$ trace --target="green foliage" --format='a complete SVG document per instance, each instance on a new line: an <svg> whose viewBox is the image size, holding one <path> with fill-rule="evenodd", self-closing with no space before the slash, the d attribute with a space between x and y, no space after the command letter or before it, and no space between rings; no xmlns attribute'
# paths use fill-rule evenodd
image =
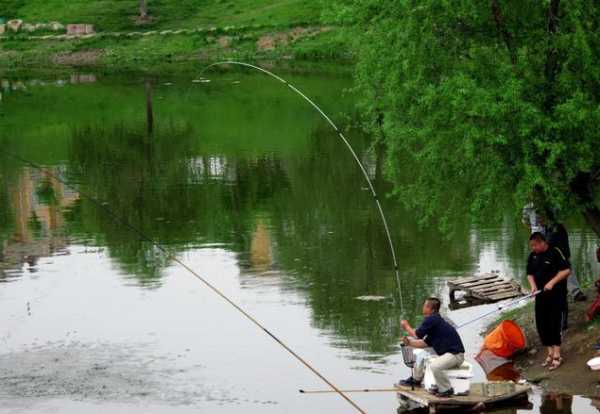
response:
<svg viewBox="0 0 600 414"><path fill-rule="evenodd" d="M423 220L438 219L444 227L455 217L467 213L476 220L487 220L500 215L501 205L507 203L517 212L527 200L534 198L539 203L559 209L563 216L595 208L590 204L600 171L599 131L595 126L600 120L600 46L600 10L592 1L561 1L556 20L549 19L551 8L557 1L480 1L340 0L329 7L324 14L327 20L350 25L354 51L357 57L356 86L360 93L366 128L383 139L389 150L387 172L395 184L395 195L417 211ZM511 199L501 195L507 190Z"/></svg>
<svg viewBox="0 0 600 414"><path fill-rule="evenodd" d="M18 12L25 4L25 0L0 0L0 18L4 18L8 20L18 17Z"/></svg>

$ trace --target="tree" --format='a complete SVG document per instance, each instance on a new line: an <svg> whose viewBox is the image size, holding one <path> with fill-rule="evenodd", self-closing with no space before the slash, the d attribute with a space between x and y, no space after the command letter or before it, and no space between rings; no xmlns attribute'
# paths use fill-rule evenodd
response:
<svg viewBox="0 0 600 414"><path fill-rule="evenodd" d="M526 201L535 201L539 207L558 209L561 218L580 212L600 236L600 213L597 192L600 182L600 133L597 127L600 116L600 8L594 2L570 0L479 0L471 2L454 2L438 0L337 0L325 16L349 26L357 59L355 77L367 128L378 135L388 150L386 172L393 181L396 195L417 211L423 220L438 218L442 224L450 223L451 215L468 213L480 220L503 210L497 205L508 203L518 212Z"/></svg>
<svg viewBox="0 0 600 414"><path fill-rule="evenodd" d="M139 3L139 8L140 12L139 17L140 20L147 20L149 16L148 13L148 1L146 0L140 0Z"/></svg>

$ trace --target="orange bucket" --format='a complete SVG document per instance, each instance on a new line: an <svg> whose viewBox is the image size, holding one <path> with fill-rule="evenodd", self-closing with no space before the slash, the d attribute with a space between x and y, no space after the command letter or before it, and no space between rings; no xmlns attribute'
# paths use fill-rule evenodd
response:
<svg viewBox="0 0 600 414"><path fill-rule="evenodd" d="M486 337L484 341L484 347L492 352L496 355L505 358L509 358L517 352L524 349L526 345L526 339L522 329L513 321L505 320L489 334Z"/></svg>

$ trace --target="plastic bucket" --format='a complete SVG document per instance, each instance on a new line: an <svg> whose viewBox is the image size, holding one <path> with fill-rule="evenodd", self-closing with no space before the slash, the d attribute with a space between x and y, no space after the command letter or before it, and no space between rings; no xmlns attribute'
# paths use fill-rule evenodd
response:
<svg viewBox="0 0 600 414"><path fill-rule="evenodd" d="M496 355L505 358L509 358L519 351L524 349L526 345L526 339L522 329L513 321L508 320L503 322L488 335L486 337L484 341L484 348L487 349Z"/></svg>

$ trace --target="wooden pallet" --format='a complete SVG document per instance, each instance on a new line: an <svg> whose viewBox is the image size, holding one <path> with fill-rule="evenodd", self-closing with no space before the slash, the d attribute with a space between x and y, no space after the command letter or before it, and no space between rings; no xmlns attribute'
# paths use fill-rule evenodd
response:
<svg viewBox="0 0 600 414"><path fill-rule="evenodd" d="M518 297L523 295L520 285L514 280L501 277L499 274L493 273L470 277L456 279L448 282L450 293L450 298L452 302L456 302L456 292L461 291L465 292L464 299L469 302L475 301L482 303L492 303L507 299Z"/></svg>
<svg viewBox="0 0 600 414"><path fill-rule="evenodd" d="M516 402L525 399L530 389L530 386L517 384L510 382L491 382L487 383L475 383L471 385L469 394L465 396L454 396L450 398L439 398L431 394L422 388L417 388L413 390L409 387L398 387L398 393L402 399L415 405L428 409L430 413L434 413L444 410L459 410L462 412L475 408L482 409L502 403Z"/></svg>

